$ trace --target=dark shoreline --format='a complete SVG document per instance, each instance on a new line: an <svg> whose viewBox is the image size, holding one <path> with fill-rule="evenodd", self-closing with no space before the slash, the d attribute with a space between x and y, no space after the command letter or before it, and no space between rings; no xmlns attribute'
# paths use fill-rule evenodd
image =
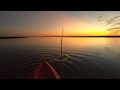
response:
<svg viewBox="0 0 120 90"><path fill-rule="evenodd" d="M21 38L28 38L26 37L0 37L0 39L10 39Z"/></svg>
<svg viewBox="0 0 120 90"><path fill-rule="evenodd" d="M120 37L120 36L62 36L65 37ZM29 37L62 37L60 36L26 36Z"/></svg>
<svg viewBox="0 0 120 90"><path fill-rule="evenodd" d="M22 37L0 37L0 39L17 39L22 38L35 37L62 37L60 36L26 36ZM82 38L87 37L85 38L89 37L94 38L99 38L103 37L108 38L112 37L113 38L120 38L120 36L62 36L65 37L84 37Z"/></svg>

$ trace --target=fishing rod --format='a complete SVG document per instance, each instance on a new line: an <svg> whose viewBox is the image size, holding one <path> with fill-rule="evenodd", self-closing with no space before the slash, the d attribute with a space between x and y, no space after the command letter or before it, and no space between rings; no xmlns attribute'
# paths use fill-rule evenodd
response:
<svg viewBox="0 0 120 90"><path fill-rule="evenodd" d="M60 65L60 75L62 79L62 58L63 48L62 50L63 46L63 29L62 27L62 31L61 42L61 52Z"/></svg>

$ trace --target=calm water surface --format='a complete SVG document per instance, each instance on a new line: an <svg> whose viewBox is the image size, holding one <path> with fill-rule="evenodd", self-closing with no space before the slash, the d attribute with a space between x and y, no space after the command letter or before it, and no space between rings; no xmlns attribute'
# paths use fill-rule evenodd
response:
<svg viewBox="0 0 120 90"><path fill-rule="evenodd" d="M76 37L65 37L63 40L63 55L64 55L62 59L62 78L67 79L120 79L120 38L96 38ZM47 58L48 62L54 67L59 74L60 74L60 58L59 60L61 47L60 45L61 43L61 38L59 37L31 37L29 38L9 39L0 39L0 79L27 79L32 78L35 69L40 62L45 58Z"/></svg>

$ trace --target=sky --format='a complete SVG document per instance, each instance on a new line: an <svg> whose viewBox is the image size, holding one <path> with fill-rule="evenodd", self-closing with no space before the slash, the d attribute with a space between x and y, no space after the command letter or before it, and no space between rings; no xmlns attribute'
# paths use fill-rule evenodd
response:
<svg viewBox="0 0 120 90"><path fill-rule="evenodd" d="M0 11L0 36L57 36L61 35L61 31L63 27L64 30L64 35L67 36L93 36L114 35L120 35L120 11Z"/></svg>

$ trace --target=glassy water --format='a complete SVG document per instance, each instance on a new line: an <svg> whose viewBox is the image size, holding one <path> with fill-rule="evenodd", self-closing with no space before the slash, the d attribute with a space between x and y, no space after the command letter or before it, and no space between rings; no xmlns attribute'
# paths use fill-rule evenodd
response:
<svg viewBox="0 0 120 90"><path fill-rule="evenodd" d="M62 78L67 79L120 79L120 38L97 38L77 37L64 37L63 40L63 48L62 69ZM59 75L60 73L60 59L61 42L61 38L59 37L29 37L29 38L9 39L0 39L0 79L27 79L32 78L35 69L40 63L44 58L47 58L48 62L55 68Z"/></svg>

